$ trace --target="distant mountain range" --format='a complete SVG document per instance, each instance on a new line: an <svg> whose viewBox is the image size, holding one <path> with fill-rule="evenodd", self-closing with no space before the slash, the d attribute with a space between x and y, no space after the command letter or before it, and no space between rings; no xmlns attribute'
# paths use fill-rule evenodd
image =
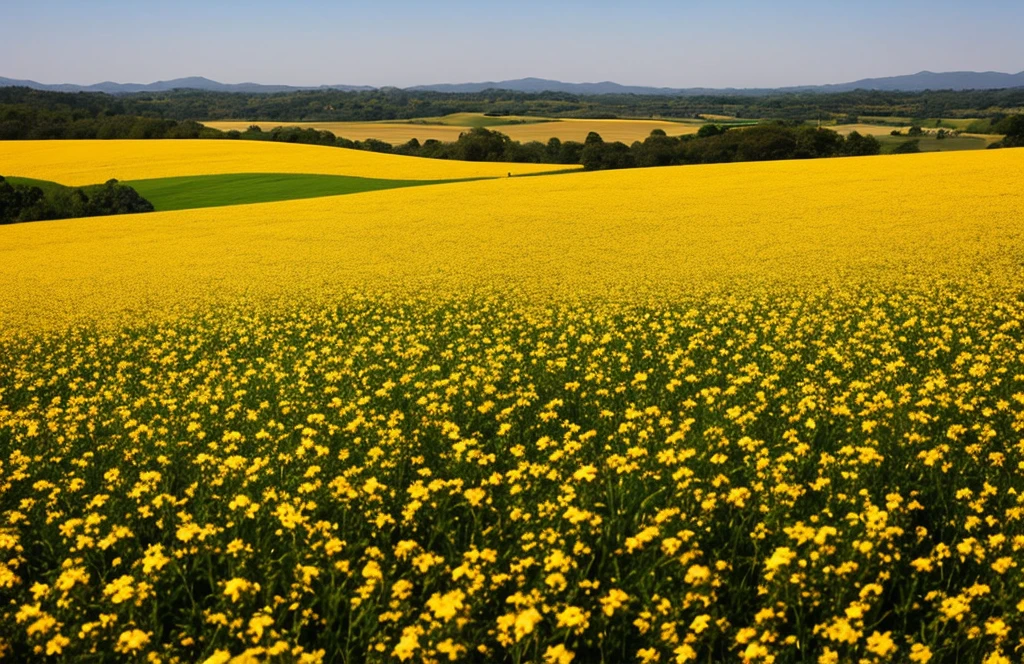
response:
<svg viewBox="0 0 1024 664"><path fill-rule="evenodd" d="M979 90L1024 87L1024 71L1014 74L998 72L976 72L964 71L939 73L923 71L915 74L890 77L865 79L843 84L818 86L814 89L827 92L863 89L889 91L954 90Z"/></svg>
<svg viewBox="0 0 1024 664"><path fill-rule="evenodd" d="M222 92L261 93L290 92L294 91L327 89L347 91L358 90L374 90L372 86L328 85L308 87L281 85L266 85L254 83L225 84L202 77L188 77L145 84L104 82L91 85L61 84L43 84L30 80L19 80L0 77L0 87L19 86L48 91L67 92L98 92L112 94L125 94L143 92L163 92L176 89L191 89Z"/></svg>
<svg viewBox="0 0 1024 664"><path fill-rule="evenodd" d="M995 89L1024 87L1024 72L1013 74L997 72L954 72L938 73L923 71L916 74L881 78L872 78L838 84L773 88L676 88L629 86L608 81L595 83L571 83L535 78L460 84L444 84L417 86L407 89L457 93L479 92L488 89L502 89L523 92L536 92L549 91L581 94L705 95L716 94L758 95L781 92L841 92L862 89L867 90L898 91Z"/></svg>
<svg viewBox="0 0 1024 664"><path fill-rule="evenodd" d="M562 81L534 78L472 83L424 85L405 88L411 91L430 91L452 93L471 93L491 89L498 89L529 93L544 92L561 92L586 95L605 94L680 95L730 94L735 95L756 95L791 92L845 92L859 89L889 91L956 90L979 90L1024 87L1024 72L1013 74L997 72L952 72L938 73L923 71L915 74L881 78L871 78L840 84L775 88L677 88L630 86L608 81L593 83L567 83ZM111 94L123 94L143 92L163 92L175 89L191 89L224 92L257 93L291 92L305 90L332 90L353 91L378 89L370 86L334 85L310 86L266 85L254 83L225 84L202 77L189 77L143 84L105 82L87 86L71 84L43 84L29 80L19 80L0 77L0 86L22 86L42 90L65 92L101 92Z"/></svg>
<svg viewBox="0 0 1024 664"><path fill-rule="evenodd" d="M685 91L681 89L624 85L608 81L592 83L569 83L555 80L536 78L521 78L523 79L456 84L440 84L415 86L405 89L413 91L430 91L448 93L473 93L491 89L498 89L529 93L546 92L560 92L585 95L610 94L677 95Z"/></svg>

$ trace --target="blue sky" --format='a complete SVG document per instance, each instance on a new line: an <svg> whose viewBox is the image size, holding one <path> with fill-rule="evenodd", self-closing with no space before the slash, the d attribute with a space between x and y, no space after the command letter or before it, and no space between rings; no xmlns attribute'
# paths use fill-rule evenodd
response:
<svg viewBox="0 0 1024 664"><path fill-rule="evenodd" d="M571 81L612 80L626 84L684 87L766 87L837 82L927 70L1024 70L1024 0L841 2L795 0L711 2L636 0L627 3L598 0L473 2L459 1L364 3L278 0L149 2L136 0L4 0L0 28L0 76L35 79L47 83L144 82L199 74L225 82L249 81L301 85L335 84L398 85L495 80L533 76Z"/></svg>

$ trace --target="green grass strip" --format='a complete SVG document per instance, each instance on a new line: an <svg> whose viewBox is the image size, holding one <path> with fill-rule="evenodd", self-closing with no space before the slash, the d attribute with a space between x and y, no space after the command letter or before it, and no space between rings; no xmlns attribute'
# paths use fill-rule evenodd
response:
<svg viewBox="0 0 1024 664"><path fill-rule="evenodd" d="M318 174L278 174L244 173L235 174L192 176L123 181L152 203L156 211L165 211L291 200L340 195L397 188L483 179L479 178L444 180L394 180ZM8 184L39 187L49 197L63 190L72 188L55 182L21 177L6 177ZM82 187L88 193L93 185Z"/></svg>
<svg viewBox="0 0 1024 664"><path fill-rule="evenodd" d="M190 176L128 181L124 182L153 204L157 211L165 211L311 198L458 181L454 180L427 181L421 180L392 180L316 174L280 174L244 173L238 174Z"/></svg>
<svg viewBox="0 0 1024 664"><path fill-rule="evenodd" d="M73 188L55 182L28 178L4 176L7 183L13 186L16 185L33 187L37 187L43 191L46 196L51 196L62 190Z"/></svg>

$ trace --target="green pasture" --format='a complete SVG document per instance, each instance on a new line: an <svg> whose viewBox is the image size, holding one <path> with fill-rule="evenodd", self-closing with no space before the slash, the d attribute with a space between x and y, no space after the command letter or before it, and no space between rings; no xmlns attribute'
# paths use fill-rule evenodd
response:
<svg viewBox="0 0 1024 664"><path fill-rule="evenodd" d="M156 211L164 211L280 201L340 195L404 187L451 182L455 180L432 181L376 179L346 176L315 174L284 174L243 173L237 174L191 176L123 181L152 203ZM9 183L40 187L49 196L68 187L54 182L15 177L7 177Z"/></svg>

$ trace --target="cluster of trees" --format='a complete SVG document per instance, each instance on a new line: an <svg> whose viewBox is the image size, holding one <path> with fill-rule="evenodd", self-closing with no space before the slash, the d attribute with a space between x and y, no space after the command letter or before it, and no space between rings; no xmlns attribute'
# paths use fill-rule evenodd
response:
<svg viewBox="0 0 1024 664"><path fill-rule="evenodd" d="M619 168L773 160L822 158L840 156L862 156L879 154L882 146L877 139L854 132L845 137L832 130L816 128L804 125L794 126L781 123L770 123L739 129L728 129L711 125L703 126L697 135L670 137L660 130L655 130L646 140L627 146L622 143L606 143L596 133L588 136L581 157L581 162L587 170Z"/></svg>
<svg viewBox="0 0 1024 664"><path fill-rule="evenodd" d="M83 188L57 187L47 193L41 187L10 183L0 175L0 224L56 219L123 214L154 211L153 205L130 187L111 180L102 185Z"/></svg>
<svg viewBox="0 0 1024 664"><path fill-rule="evenodd" d="M1024 115L1016 115L1004 119L995 126L1000 130L996 133L1004 134L1004 139L995 145L1001 147L1024 147Z"/></svg>
<svg viewBox="0 0 1024 664"><path fill-rule="evenodd" d="M834 93L797 92L754 95L717 94L676 96L624 94L582 95L551 92L533 93L493 90L476 93L445 93L391 89L364 91L315 90L267 94L233 93L187 90L114 96L100 93L63 93L0 87L0 105L26 105L79 118L124 115L183 121L242 119L277 121L359 121L392 120L439 116L458 112L600 118L631 117L693 117L705 114L722 114L751 119L781 119L801 121L864 116L902 116L916 118L987 118L997 121L1004 109L1024 107L1024 88L1004 90L899 92L865 91Z"/></svg>
<svg viewBox="0 0 1024 664"><path fill-rule="evenodd" d="M546 143L536 142L520 143L497 131L477 127L460 135L457 141L447 143L431 140L421 143L415 139L397 147L377 140L355 141L337 137L332 132L297 128L278 128L264 133L254 125L245 132L233 132L231 138L281 141L335 146L431 158L499 162L579 164L590 170L692 164L871 155L880 153L881 145L877 139L854 132L845 137L832 130L782 123L770 123L730 130L716 125L706 125L695 135L669 137L663 130L655 130L646 140L627 145L620 142L605 142L599 134L591 132L583 143L552 138Z"/></svg>
<svg viewBox="0 0 1024 664"><path fill-rule="evenodd" d="M95 139L217 138L221 136L221 132L207 128L195 121L181 121L152 117L100 113L95 116L83 111L66 108L42 108L28 104L0 104L0 140Z"/></svg>
<svg viewBox="0 0 1024 664"><path fill-rule="evenodd" d="M254 125L244 132L231 131L224 134L228 139L262 140L330 146L379 152L431 158L471 161L579 164L584 144L576 142L562 142L555 138L547 143L535 142L521 143L513 140L503 133L482 128L469 129L453 142L443 142L431 139L421 143L415 138L402 145L394 146L386 142L374 139L355 141L337 136L330 131L293 127L278 127L268 131L261 131L259 126Z"/></svg>

